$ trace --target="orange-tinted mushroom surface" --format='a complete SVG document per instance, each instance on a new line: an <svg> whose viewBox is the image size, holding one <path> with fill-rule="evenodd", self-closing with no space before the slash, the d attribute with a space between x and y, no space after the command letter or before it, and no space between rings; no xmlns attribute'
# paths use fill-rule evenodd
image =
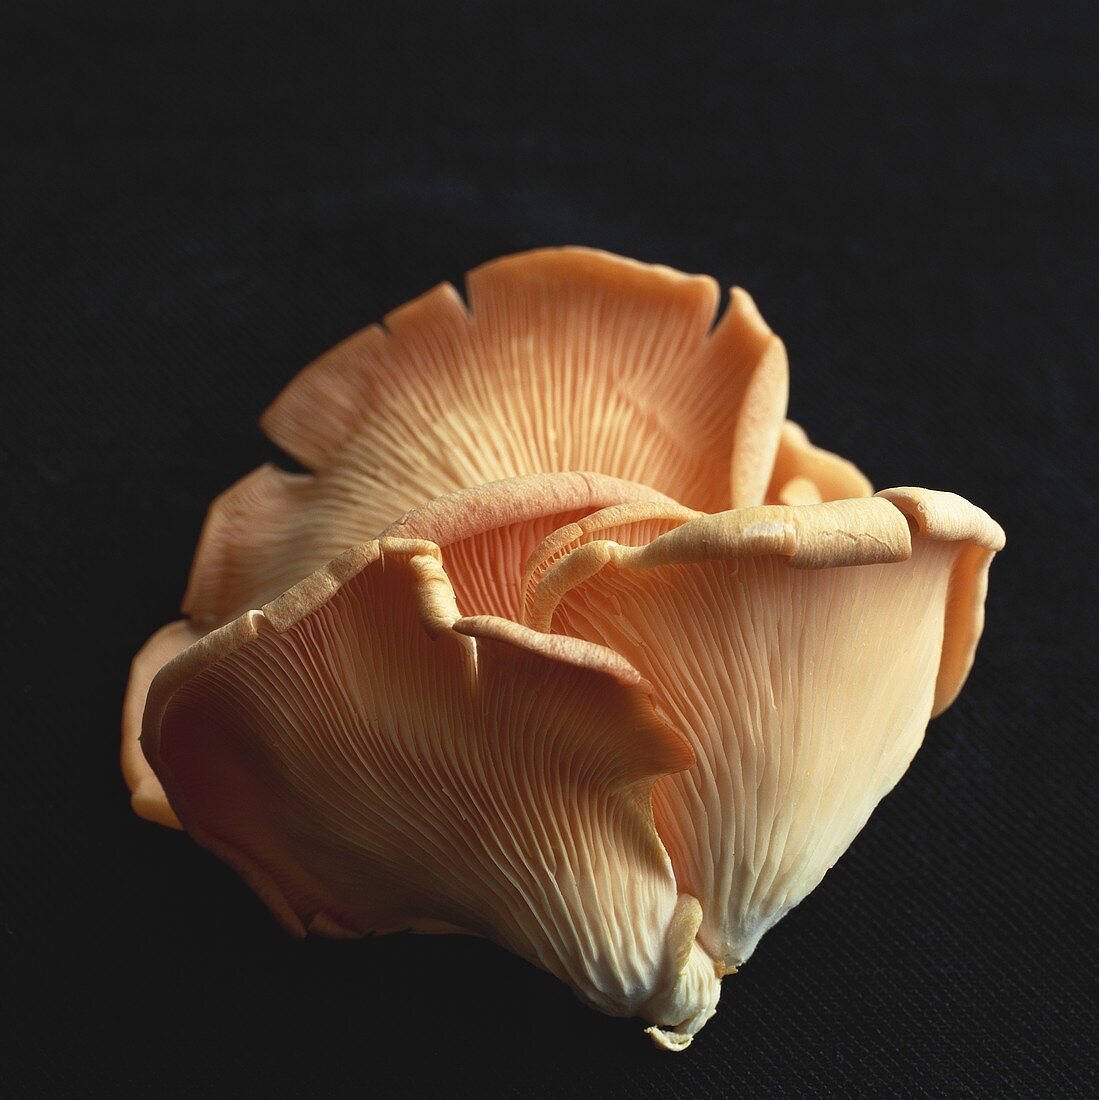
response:
<svg viewBox="0 0 1099 1100"><path fill-rule="evenodd" d="M442 284L326 353L294 379L261 418L265 432L312 472L296 475L267 463L243 478L215 500L204 524L182 605L190 623L160 630L136 657L123 718L123 764L136 812L164 824L176 823L154 779L135 749L148 684L164 662L202 634L272 599L350 546L375 537L406 512L443 495L503 479L552 472L588 471L640 484L694 507L713 510L763 501L782 432L787 396L786 352L745 292L735 288L715 324L721 294L715 281L581 247L536 250L487 263L467 275L465 302L451 284Z"/></svg>
<svg viewBox="0 0 1099 1100"><path fill-rule="evenodd" d="M812 890L861 829L876 804L903 774L922 739L928 719L949 705L966 679L982 624L987 568L1004 535L983 512L951 494L897 488L872 497L806 507L762 507L688 519L643 545L638 538L618 541L635 513L641 526L651 525L649 505L616 508L614 533L592 522L584 541L543 569L537 556L557 554L551 535L528 568L527 623L604 644L622 655L653 685L658 710L690 739L698 764L656 787L656 816L681 888L700 899L704 913L699 940L722 972L732 971L749 957L762 934Z"/></svg>
<svg viewBox="0 0 1099 1100"><path fill-rule="evenodd" d="M749 959L763 934L818 885L910 763L930 718L950 705L966 679L982 629L988 569L1004 533L984 512L953 494L906 487L878 492L852 463L815 445L786 417L786 352L743 291L735 290L718 321L714 281L574 247L506 257L469 274L465 302L445 283L329 352L296 378L262 418L266 433L308 468L304 475L261 466L215 500L197 546L181 620L157 631L135 657L123 712L123 770L139 815L181 828L236 869L290 932L349 936L404 931L481 934L561 979L588 1005L612 1015L640 1016L657 1046L682 1051L715 1013L723 978Z"/></svg>
<svg viewBox="0 0 1099 1100"><path fill-rule="evenodd" d="M645 1015L665 1044L684 1046L713 1013L720 988L712 965L694 941L701 913L696 899L678 896L672 868L652 820L651 789L656 777L690 766L694 755L683 737L657 715L639 674L611 651L578 640L542 635L503 618L461 617L437 545L389 537L351 550L273 603L209 635L164 669L154 681L145 718L144 748L188 831L235 867L291 931L350 935L401 930L464 930L489 937L564 980L584 1001L612 1015Z"/></svg>

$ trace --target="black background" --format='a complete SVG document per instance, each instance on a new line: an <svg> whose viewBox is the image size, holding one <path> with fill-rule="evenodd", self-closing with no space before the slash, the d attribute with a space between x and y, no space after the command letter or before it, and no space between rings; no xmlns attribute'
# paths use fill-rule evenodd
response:
<svg viewBox="0 0 1099 1100"><path fill-rule="evenodd" d="M1086 388L1096 360L1096 133L1093 4L420 4L5 4L0 39L2 174L0 473L3 496L3 999L21 1017L0 1073L12 1095L404 1096L413 1094L512 1096L1094 1096L1096 914L1093 409ZM230 872L181 836L133 819L115 763L118 714L129 658L152 630L173 618L208 500L274 452L254 422L291 374L328 346L424 289L501 253L557 243L586 243L745 285L791 352L793 417L883 485L913 484L959 491L1004 523L1009 546L993 568L987 631L971 682L843 861L726 985L719 1014L683 1056L652 1051L637 1024L592 1014L552 979L485 943L445 937L293 942Z"/></svg>

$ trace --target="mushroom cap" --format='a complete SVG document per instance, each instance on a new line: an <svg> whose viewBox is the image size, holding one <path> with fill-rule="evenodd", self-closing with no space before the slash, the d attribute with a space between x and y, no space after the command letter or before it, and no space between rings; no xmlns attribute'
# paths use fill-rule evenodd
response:
<svg viewBox="0 0 1099 1100"><path fill-rule="evenodd" d="M160 784L141 750L140 743L141 722L150 685L161 668L204 635L206 631L186 620L166 624L152 635L133 658L123 701L120 759L123 777L131 793L131 806L138 816L162 825L178 829L182 827L168 803Z"/></svg>
<svg viewBox="0 0 1099 1100"><path fill-rule="evenodd" d="M458 928L491 938L564 980L585 1002L614 1015L645 1014L666 1045L684 1045L713 1012L719 987L712 963L694 942L702 909L680 892L652 820L651 789L656 778L692 764L691 747L653 709L648 685L620 656L589 642L540 634L499 617L462 617L435 543L387 537L352 549L271 603L209 634L161 669L150 690L141 745L179 817L195 839L238 870L289 931L350 935L413 929Z"/></svg>
<svg viewBox="0 0 1099 1100"><path fill-rule="evenodd" d="M162 627L135 657L124 705L122 767L139 815L179 827L238 870L290 932L353 936L402 930L485 935L565 981L584 1002L613 1015L643 1015L656 1045L682 1050L715 1011L720 979L748 958L762 934L814 888L908 766L930 717L948 706L965 682L981 632L988 568L1004 534L988 516L957 496L908 487L878 493L852 463L814 445L786 415L785 348L739 288L715 325L719 289L713 281L579 247L528 252L486 264L467 275L467 303L444 283L323 355L287 387L261 418L266 433L308 468L300 475L264 464L214 500L200 538L182 608L190 619Z"/></svg>
<svg viewBox="0 0 1099 1100"><path fill-rule="evenodd" d="M762 502L779 442L787 396L786 352L745 292L734 288L727 308L711 332L719 297L715 281L581 247L527 252L488 263L467 275L468 307L451 284L442 284L329 351L295 378L260 419L266 433L312 472L304 476L262 466L214 500L200 539L182 609L194 620L216 623L264 603L348 547L371 538L411 507L467 487L530 474L584 469L646 485L692 507L710 511Z"/></svg>
<svg viewBox="0 0 1099 1100"><path fill-rule="evenodd" d="M852 462L811 443L804 429L790 419L783 424L766 497L767 504L803 505L870 496L874 492L871 483Z"/></svg>
<svg viewBox="0 0 1099 1100"><path fill-rule="evenodd" d="M458 605L465 615L493 615L519 622L522 617L522 569L528 558L546 536L609 506L636 505L664 510L679 509L671 500L649 487L595 473L569 472L516 477L451 493L415 508L384 529L378 537L426 539L440 546L447 575L455 590Z"/></svg>
<svg viewBox="0 0 1099 1100"><path fill-rule="evenodd" d="M931 715L949 703L963 683L981 627L988 564L1004 533L985 513L953 495L909 488L888 490L876 497L797 507L767 506L687 519L643 545L608 541L596 522L579 545L572 530L547 538L526 567L528 624L596 642L619 652L652 684L657 710L689 739L699 761L692 769L659 781L654 793L658 830L672 858L680 888L701 900L703 912L699 941L725 972L747 960L761 935L814 888L908 766ZM649 505L620 508L615 521L624 528L633 509L641 526L652 523ZM571 541L572 550L555 558L555 541Z"/></svg>
<svg viewBox="0 0 1099 1100"><path fill-rule="evenodd" d="M671 502L650 488L599 474L571 472L520 477L452 493L410 511L383 531L383 536L429 539L443 548L449 574L464 615L493 614L516 620L521 619L521 574L523 563L546 533L613 502ZM148 688L157 671L173 657L220 624L217 620L184 621L167 625L153 635L134 659L123 705L121 754L124 777L131 791L133 809L143 818L177 828L181 826L138 746ZM302 560L285 564L270 585L287 575L306 576L321 564ZM255 577L240 585L237 600L256 591Z"/></svg>
<svg viewBox="0 0 1099 1100"><path fill-rule="evenodd" d="M945 616L943 650L936 684L933 717L950 707L962 689L973 664L977 645L983 632L989 568L996 553L1003 549L1006 541L1003 529L985 513L958 495L912 487L899 487L880 491L877 496L887 499L905 515L909 522L914 539L958 544L957 558L951 573Z"/></svg>
<svg viewBox="0 0 1099 1100"><path fill-rule="evenodd" d="M467 276L468 308L452 285L442 284L326 353L296 377L261 418L266 433L312 471L301 475L265 463L218 496L209 509L192 565L182 610L193 623L147 644L135 661L123 708L122 757L136 812L149 819L178 824L135 747L146 690L166 641L181 644L269 601L350 546L375 537L412 508L473 486L526 475L583 470L645 484L712 508L762 501L778 443L788 393L785 351L744 290L734 289L722 318L711 331L719 294L714 281L584 248L557 248L519 254L483 265Z"/></svg>

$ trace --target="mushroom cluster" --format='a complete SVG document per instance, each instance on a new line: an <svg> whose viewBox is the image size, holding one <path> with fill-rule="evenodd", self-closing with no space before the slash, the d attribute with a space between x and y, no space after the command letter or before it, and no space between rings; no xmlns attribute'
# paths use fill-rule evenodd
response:
<svg viewBox="0 0 1099 1100"><path fill-rule="evenodd" d="M680 1051L715 1012L722 978L748 960L761 936L820 882L912 760L929 719L952 703L967 676L981 630L988 568L1004 533L983 511L952 494L916 488L873 489L852 463L816 447L786 418L787 355L747 294L734 289L720 320L715 282L577 247L504 257L469 274L466 300L445 283L336 347L298 375L262 417L263 430L310 472L260 466L214 501L201 534L179 620L157 631L135 657L123 712L122 767L139 816L180 828L236 869L290 932L351 936L405 930L483 935L562 979L584 1003L614 1016L641 1016L658 1046Z"/></svg>

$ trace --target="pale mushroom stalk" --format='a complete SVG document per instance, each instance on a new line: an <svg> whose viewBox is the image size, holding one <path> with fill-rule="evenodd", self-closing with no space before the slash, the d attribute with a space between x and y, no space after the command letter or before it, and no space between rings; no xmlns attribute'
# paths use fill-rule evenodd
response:
<svg viewBox="0 0 1099 1100"><path fill-rule="evenodd" d="M680 1050L713 1014L720 988L713 962L695 940L703 910L679 888L653 822L650 791L656 778L691 765L694 755L682 736L656 715L639 674L613 652L579 640L538 634L508 619L461 616L435 543L389 538L353 549L276 600L205 637L167 665L153 682L144 719L143 748L182 822L194 838L236 868L290 931L351 935L412 929L458 928L488 937L562 979L588 1004L611 1015L643 1015L656 1042Z"/></svg>
<svg viewBox="0 0 1099 1100"><path fill-rule="evenodd" d="M658 711L688 738L698 758L694 767L659 781L654 794L658 830L672 858L680 888L699 898L704 912L698 940L725 973L747 960L764 932L813 889L862 827L878 801L900 778L921 742L927 721L952 701L968 672L981 626L988 562L1003 543L1003 532L983 512L952 494L897 488L867 499L797 507L762 507L688 519L642 546L611 541L626 527L631 505L586 520L546 540L527 565L527 603L529 624L598 642L620 653L652 684ZM651 505L636 507L639 524L651 524ZM570 540L574 548L561 557L557 546Z"/></svg>

